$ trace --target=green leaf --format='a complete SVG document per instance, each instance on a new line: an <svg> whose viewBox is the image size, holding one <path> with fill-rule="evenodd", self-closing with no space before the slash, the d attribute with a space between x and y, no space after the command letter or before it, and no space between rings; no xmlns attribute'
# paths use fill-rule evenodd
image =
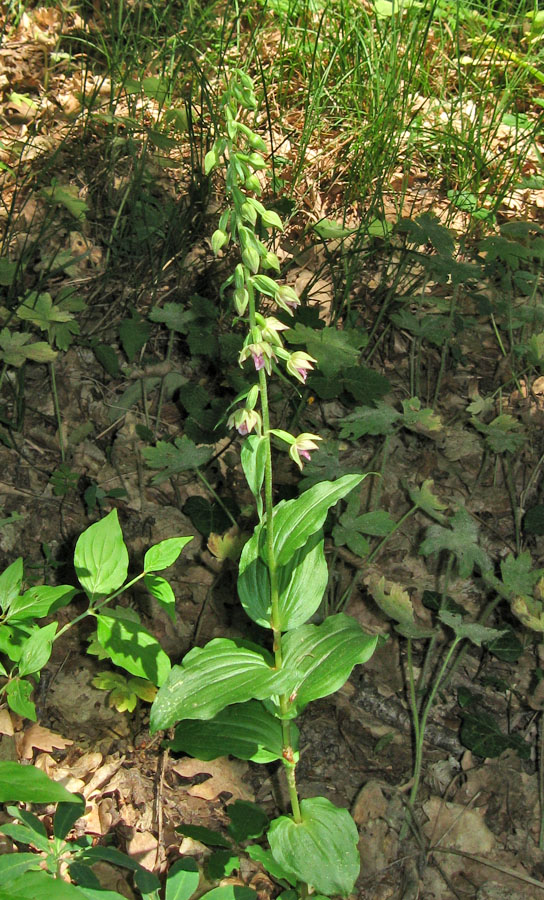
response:
<svg viewBox="0 0 544 900"><path fill-rule="evenodd" d="M143 319L135 310L132 309L131 318L122 320L119 326L119 334L123 348L129 362L132 362L145 345L149 339L151 331L149 323Z"/></svg>
<svg viewBox="0 0 544 900"><path fill-rule="evenodd" d="M10 332L7 328L3 328L0 332L0 359L8 366L21 367L27 359L31 359L37 362L51 362L56 358L57 354L46 342L38 342L29 344L32 335L15 332Z"/></svg>
<svg viewBox="0 0 544 900"><path fill-rule="evenodd" d="M33 721L37 721L36 709L34 703L30 701L30 697L33 691L33 685L28 681L20 679L15 679L7 683L5 688L8 705L16 713L24 718L28 718Z"/></svg>
<svg viewBox="0 0 544 900"><path fill-rule="evenodd" d="M369 407L391 391L391 383L386 377L373 369L363 366L348 368L343 374L343 379L345 388L354 398L358 402Z"/></svg>
<svg viewBox="0 0 544 900"><path fill-rule="evenodd" d="M54 803L61 802L74 803L77 798L58 783L49 778L43 771L32 766L24 766L16 762L6 761L0 761L0 802L13 801L35 803Z"/></svg>
<svg viewBox="0 0 544 900"><path fill-rule="evenodd" d="M128 569L128 554L118 520L117 511L114 509L104 518L89 527L78 539L74 553L74 567L78 578L89 598L91 604L118 589L125 581Z"/></svg>
<svg viewBox="0 0 544 900"><path fill-rule="evenodd" d="M162 570L167 568L172 565L178 558L183 549L193 538L191 535L186 537L175 537L164 540L150 548L145 554L144 563L144 571L148 573Z"/></svg>
<svg viewBox="0 0 544 900"><path fill-rule="evenodd" d="M231 848L231 844L229 840L220 833L206 827L182 823L174 829L176 832L192 838L207 846L216 847Z"/></svg>
<svg viewBox="0 0 544 900"><path fill-rule="evenodd" d="M0 286L9 286L14 283L15 277L17 270L18 263L14 261L10 261L7 257L0 257Z"/></svg>
<svg viewBox="0 0 544 900"><path fill-rule="evenodd" d="M461 616L442 609L438 614L441 621L452 629L458 639L468 639L477 646L498 639L502 634L501 630L490 628L479 624L475 622L468 623L464 623Z"/></svg>
<svg viewBox="0 0 544 900"><path fill-rule="evenodd" d="M303 493L300 497L294 500L280 502L274 509L274 548L277 565L285 565L299 548L303 546L311 535L315 534L323 525L329 509L361 483L366 475L346 475L334 482L321 482ZM266 562L266 553L263 548L260 552Z"/></svg>
<svg viewBox="0 0 544 900"><path fill-rule="evenodd" d="M502 634L488 644L488 650L499 659L506 662L513 663L517 662L524 650L523 644L521 643L512 627L507 625L503 629Z"/></svg>
<svg viewBox="0 0 544 900"><path fill-rule="evenodd" d="M183 507L183 513L188 516L195 527L204 537L208 537L212 533L217 534L221 534L228 530L232 524L224 509L225 503L221 506L215 501L210 501L205 498L198 495L193 495L188 498Z"/></svg>
<svg viewBox="0 0 544 900"><path fill-rule="evenodd" d="M296 551L286 565L278 567L277 574L279 597L279 626L282 631L297 627L307 621L318 608L324 594L328 579L328 570L323 548L324 544L321 530L308 538L305 545ZM271 599L269 571L258 554L262 530L262 526L257 526L254 535L245 545L240 559L238 585L239 598L249 617L262 627L271 628Z"/></svg>
<svg viewBox="0 0 544 900"><path fill-rule="evenodd" d="M283 672L289 675L288 688L284 691L290 695L289 717L295 717L310 702L335 692L344 684L356 664L365 663L372 655L380 640L379 636L368 635L354 619L343 614L328 617L321 625L305 625L286 634L283 640Z"/></svg>
<svg viewBox="0 0 544 900"><path fill-rule="evenodd" d="M275 860L298 880L311 885L315 890L328 896L339 894L344 897L351 892L359 875L360 861L357 846L359 837L357 828L348 810L335 807L330 801L321 796L300 801L302 822L296 824L290 817L282 816L272 822L268 834L269 843Z"/></svg>
<svg viewBox="0 0 544 900"><path fill-rule="evenodd" d="M537 504L526 511L523 521L523 525L524 531L530 534L544 535L544 504Z"/></svg>
<svg viewBox="0 0 544 900"><path fill-rule="evenodd" d="M268 815L262 808L255 804L247 801L237 800L232 804L228 806L228 815L231 821L228 827L228 832L238 844L249 839L255 839L260 837L264 832L268 825Z"/></svg>
<svg viewBox="0 0 544 900"><path fill-rule="evenodd" d="M370 591L375 602L388 618L390 618L404 626L412 626L415 624L414 613L410 596L407 591L403 590L402 586L394 582L389 582L382 576L377 582L371 581L368 585Z"/></svg>
<svg viewBox="0 0 544 900"><path fill-rule="evenodd" d="M52 644L57 628L58 622L53 622L48 625L41 628L36 628L25 644L19 662L19 675L24 676L39 672L47 662L50 657L52 649Z"/></svg>
<svg viewBox="0 0 544 900"><path fill-rule="evenodd" d="M86 803L84 797L73 794L70 802L60 803L57 808L54 818L54 837L62 840L67 836L77 819L84 815Z"/></svg>
<svg viewBox="0 0 544 900"><path fill-rule="evenodd" d="M154 684L159 686L163 684L170 670L170 659L162 649L158 641L137 622L111 615L98 614L96 618L97 622L97 635L99 643L108 654L114 663L124 668L133 675L148 679Z"/></svg>
<svg viewBox="0 0 544 900"><path fill-rule="evenodd" d="M53 205L63 205L75 219L80 220L84 219L89 208L86 202L80 198L78 188L74 185L69 185L65 186L55 183L49 187L43 188L42 193Z"/></svg>
<svg viewBox="0 0 544 900"><path fill-rule="evenodd" d="M144 575L144 582L148 591L157 601L167 614L174 624L176 620L175 596L172 588L168 581L162 577L150 574Z"/></svg>
<svg viewBox="0 0 544 900"><path fill-rule="evenodd" d="M515 595L532 595L534 587L544 573L543 569L534 569L530 551L524 551L517 558L510 554L501 562L501 574L504 585L508 591Z"/></svg>
<svg viewBox="0 0 544 900"><path fill-rule="evenodd" d="M244 703L231 705L222 710L212 719L204 721L184 721L177 726L174 737L169 746L176 751L183 751L198 759L206 761L227 755L259 763L267 763L282 759L283 747L281 721L265 709L263 704L256 700L250 700ZM295 753L295 762L298 758L298 730L294 724L291 724L291 738Z"/></svg>
<svg viewBox="0 0 544 900"><path fill-rule="evenodd" d="M211 641L203 648L193 648L186 656L181 666L174 666L158 693L151 710L151 731L165 730L182 719L210 719L227 706L253 699L263 699L281 691L287 679L284 672L275 670L265 658L264 653L238 645L232 640L220 638Z"/></svg>
<svg viewBox="0 0 544 900"><path fill-rule="evenodd" d="M433 432L441 430L443 426L440 417L436 415L431 408L421 408L420 400L416 397L402 401L403 411L402 421L404 426L409 429L418 433Z"/></svg>
<svg viewBox="0 0 544 900"><path fill-rule="evenodd" d="M313 231L315 231L322 240L340 239L348 236L358 230L355 229L346 228L339 222L326 218L324 218L311 226Z"/></svg>
<svg viewBox="0 0 544 900"><path fill-rule="evenodd" d="M401 414L382 400L374 407L359 407L352 413L344 418L342 427L340 431L340 438L356 440L365 435L392 434L395 430L395 425L400 425Z"/></svg>
<svg viewBox="0 0 544 900"><path fill-rule="evenodd" d="M59 585L55 586L45 585L39 585L30 588L20 597L16 598L11 606L8 619L12 621L23 621L27 619L44 617L69 604L78 591L70 585Z"/></svg>
<svg viewBox="0 0 544 900"><path fill-rule="evenodd" d="M28 871L11 883L9 888L15 896L19 895L27 900L75 900L84 900L85 896L80 888L61 879L56 879L46 871Z"/></svg>
<svg viewBox="0 0 544 900"><path fill-rule="evenodd" d="M197 890L200 878L199 868L195 860L189 857L185 857L177 860L169 869L166 883L165 896L165 900L189 900L193 893Z"/></svg>
<svg viewBox="0 0 544 900"><path fill-rule="evenodd" d="M442 523L446 523L446 518L440 511L447 508L447 504L441 503L431 490L434 484L433 480L427 479L420 488L408 487L408 492L413 504L424 511L432 518Z"/></svg>
<svg viewBox="0 0 544 900"><path fill-rule="evenodd" d="M210 880L217 881L227 877L240 867L240 861L239 856L235 854L232 850L217 850L210 855L206 862L206 871Z"/></svg>
<svg viewBox="0 0 544 900"><path fill-rule="evenodd" d="M303 344L310 355L316 358L318 368L325 378L332 378L357 365L361 348L366 345L367 337L361 329L346 328L341 331L333 327L326 327L318 331L298 322L294 329L290 329L285 335L290 344Z"/></svg>
<svg viewBox="0 0 544 900"><path fill-rule="evenodd" d="M178 473L192 470L204 465L211 457L213 451L208 447L201 446L197 447L191 440L184 435L181 439L176 437L174 444L162 441L158 441L155 447L143 448L142 455L148 468L159 469L162 470L150 480L152 484L158 484Z"/></svg>
<svg viewBox="0 0 544 900"><path fill-rule="evenodd" d="M461 506L449 521L450 528L439 525L431 525L427 530L425 539L422 543L419 552L423 555L428 555L446 550L454 554L458 563L459 575L463 578L469 577L476 565L483 572L490 571L492 565L487 554L477 543L478 535L478 526L467 511Z"/></svg>
<svg viewBox="0 0 544 900"><path fill-rule="evenodd" d="M258 896L256 892L250 888L244 886L233 884L215 888L201 896L200 900L257 900Z"/></svg>
<svg viewBox="0 0 544 900"><path fill-rule="evenodd" d="M289 872L275 860L270 849L265 848L258 844L251 844L244 850L250 858L260 863L267 872L279 881L285 881L295 887L297 878ZM293 894L293 900L298 900L298 893L284 891L278 898L282 898L289 894Z"/></svg>
<svg viewBox="0 0 544 900"><path fill-rule="evenodd" d="M521 759L529 759L532 747L518 735L505 735L500 730L496 716L480 711L478 712L462 712L463 721L460 732L460 737L463 744L479 756L486 758L495 758L501 755L506 749L514 749Z"/></svg>
<svg viewBox="0 0 544 900"><path fill-rule="evenodd" d="M28 852L6 852L0 856L0 883L9 884L19 876L29 869L35 869L39 868L40 860L36 853Z"/></svg>
<svg viewBox="0 0 544 900"><path fill-rule="evenodd" d="M23 576L23 560L20 556L4 570L0 575L0 608L5 616L8 613L13 603L18 596L21 588Z"/></svg>
<svg viewBox="0 0 544 900"><path fill-rule="evenodd" d="M266 454L267 450L267 439L263 436L253 435L249 435L244 442L241 451L241 461L243 470L249 487L257 502L257 511L260 519L262 517L263 505L261 493L264 478Z"/></svg>

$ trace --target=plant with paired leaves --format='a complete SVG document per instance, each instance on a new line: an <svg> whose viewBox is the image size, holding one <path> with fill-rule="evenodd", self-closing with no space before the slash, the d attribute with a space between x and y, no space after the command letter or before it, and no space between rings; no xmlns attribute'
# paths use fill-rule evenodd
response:
<svg viewBox="0 0 544 900"><path fill-rule="evenodd" d="M137 613L130 608L110 606L114 599L142 579L148 589L174 621L174 594L168 581L156 573L171 566L192 537L173 537L154 545L145 554L143 572L127 581L129 557L115 510L81 534L76 544L74 554L74 569L88 602L87 609L60 628L57 620L41 626L38 621L53 614L70 603L79 590L71 585L39 585L23 590L23 559L18 557L0 576L0 677L3 681L0 687L0 698L4 697L12 711L36 721L36 709L31 697L41 671L49 660L53 645L69 628L88 616L94 617L96 624L96 641L105 656L137 678L149 680L153 685L161 686L171 667L170 660L157 641L141 624Z"/></svg>
<svg viewBox="0 0 544 900"><path fill-rule="evenodd" d="M348 895L359 874L358 831L349 813L322 796L299 801L296 782L298 747L295 719L310 701L329 695L342 686L356 664L369 660L379 640L366 634L354 620L342 614L330 616L320 624L306 624L319 608L328 579L322 527L329 509L358 486L365 475L346 475L334 482L320 482L294 500L273 503L272 437L279 438L300 469L321 438L312 434L293 435L270 425L267 376L283 364L287 373L303 383L315 360L306 351L287 352L280 334L287 326L269 314L272 303L290 313L300 302L294 290L261 272L265 269L279 271L279 261L261 239L269 228L282 228L281 220L254 196L262 191L258 174L266 172L265 144L240 117L258 107L250 78L240 70L233 73L221 100L222 132L205 158L205 172L224 164L226 192L230 201L211 240L215 253L232 242L241 250L241 259L223 287L232 287L234 305L247 330L239 362L252 359L257 381L239 399L246 403L230 415L229 423L246 437L241 454L243 470L256 502L259 521L241 556L238 581L239 599L252 621L271 632L272 650L248 641L219 638L192 650L170 672L155 698L151 712L151 731L177 726L171 746L207 760L227 754L263 763L281 759L286 775L292 812L272 820L267 836L270 849L257 848L260 861L276 876L293 885L303 897L311 887L320 895Z"/></svg>

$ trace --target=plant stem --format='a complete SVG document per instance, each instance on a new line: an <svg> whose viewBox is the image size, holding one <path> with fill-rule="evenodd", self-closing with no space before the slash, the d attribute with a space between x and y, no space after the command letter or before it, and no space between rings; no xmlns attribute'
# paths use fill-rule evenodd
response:
<svg viewBox="0 0 544 900"><path fill-rule="evenodd" d="M56 380L54 364L52 361L50 364L51 388L55 412L59 437L59 444L62 462L65 462L65 450L63 433L62 428L62 422L58 399L58 394L56 386Z"/></svg>
<svg viewBox="0 0 544 900"><path fill-rule="evenodd" d="M233 526L237 527L238 523L207 479L202 473L199 468L195 468L195 472L199 478L218 504L226 514Z"/></svg>

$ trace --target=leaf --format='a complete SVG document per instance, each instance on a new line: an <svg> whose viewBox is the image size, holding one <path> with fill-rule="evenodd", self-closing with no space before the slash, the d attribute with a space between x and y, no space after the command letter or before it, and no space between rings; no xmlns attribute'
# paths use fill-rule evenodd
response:
<svg viewBox="0 0 544 900"><path fill-rule="evenodd" d="M283 671L278 671L268 664L263 651L250 649L229 639L220 638L211 640L204 648L193 648L185 657L181 666L174 666L158 693L151 710L151 731L165 730L183 719L210 719L227 706L253 699L263 699L275 693L281 693L287 677Z"/></svg>
<svg viewBox="0 0 544 900"><path fill-rule="evenodd" d="M263 704L256 700L250 700L245 703L231 705L222 710L212 719L204 721L184 721L177 726L174 737L169 745L174 751L183 751L202 760L211 760L220 756L229 755L245 760L250 760L256 763L267 763L282 759L283 747L281 721L266 710ZM298 730L294 724L290 726L292 742L295 752L295 762L298 757Z"/></svg>
<svg viewBox="0 0 544 900"><path fill-rule="evenodd" d="M28 718L35 722L37 718L35 705L30 699L33 689L33 685L28 681L20 679L14 679L5 686L6 695L9 707L16 713L24 718Z"/></svg>
<svg viewBox="0 0 544 900"><path fill-rule="evenodd" d="M369 407L380 399L391 391L391 383L385 376L373 369L363 366L356 366L347 369L343 374L343 379L345 388L354 398L357 402Z"/></svg>
<svg viewBox="0 0 544 900"><path fill-rule="evenodd" d="M524 649L523 645L517 636L514 630L511 626L506 625L503 629L501 635L488 643L488 650L499 659L506 662L513 663L517 662L522 654Z"/></svg>
<svg viewBox="0 0 544 900"><path fill-rule="evenodd" d="M394 582L387 582L384 576L376 582L369 580L368 587L376 603L386 616L405 626L411 626L415 624L414 613L410 597L407 591L403 590L401 586Z"/></svg>
<svg viewBox="0 0 544 900"><path fill-rule="evenodd" d="M193 778L207 773L210 777L204 781L200 780L186 790L189 795L208 800L215 800L221 793L228 792L233 800L239 798L250 801L253 797L253 793L248 784L248 775L249 771L247 763L225 757L220 757L212 761L203 761L196 759L186 758L172 765L172 771L186 778Z"/></svg>
<svg viewBox="0 0 544 900"><path fill-rule="evenodd" d="M267 835L274 859L298 880L311 885L315 890L328 896L338 894L345 896L351 892L359 875L360 861L357 845L359 836L357 828L348 810L335 807L330 801L320 796L300 801L302 822L296 823L288 816L281 816L272 822Z"/></svg>
<svg viewBox="0 0 544 900"><path fill-rule="evenodd" d="M204 465L208 462L212 455L212 450L208 447L201 446L197 447L191 440L184 435L181 439L176 437L174 444L162 441L158 441L155 447L143 448L142 455L148 468L161 470L158 474L153 476L151 480L151 484L158 484L178 473L192 470Z"/></svg>
<svg viewBox="0 0 544 900"><path fill-rule="evenodd" d="M76 821L85 814L86 801L83 797L74 794L70 803L60 803L55 814L53 823L54 827L54 837L63 840L68 834Z"/></svg>
<svg viewBox="0 0 544 900"><path fill-rule="evenodd" d="M244 442L241 451L241 461L243 470L249 487L257 503L257 510L259 518L262 518L263 504L261 493L264 478L265 464L267 448L267 439L263 436L253 435L249 435Z"/></svg>
<svg viewBox="0 0 544 900"><path fill-rule="evenodd" d="M238 844L249 839L255 839L261 837L268 825L268 815L262 808L255 804L247 801L237 800L233 804L228 807L228 815L231 821L228 827L228 832Z"/></svg>
<svg viewBox="0 0 544 900"><path fill-rule="evenodd" d="M433 432L441 430L443 426L440 417L434 414L434 411L430 408L421 408L420 400L416 397L409 400L402 400L403 412L402 420L405 427L418 433L428 431Z"/></svg>
<svg viewBox="0 0 544 900"><path fill-rule="evenodd" d="M493 567L486 553L477 543L478 533L478 526L464 508L460 507L449 521L450 528L439 525L431 525L427 530L425 539L421 544L419 552L423 555L428 555L446 550L454 554L458 563L459 574L463 578L469 577L476 565L483 573L488 571Z"/></svg>
<svg viewBox="0 0 544 900"><path fill-rule="evenodd" d="M9 884L19 876L29 869L35 869L39 867L40 859L36 853L28 852L6 852L0 856L0 884ZM0 900L2 896L0 888Z"/></svg>
<svg viewBox="0 0 544 900"><path fill-rule="evenodd" d="M309 354L317 359L317 367L326 378L332 378L339 374L345 369L349 369L357 365L360 349L366 345L367 337L361 329L346 328L341 331L333 327L326 327L318 331L313 328L297 323L294 329L290 329L286 334L287 341L293 344L303 344Z"/></svg>
<svg viewBox="0 0 544 900"><path fill-rule="evenodd" d="M441 609L438 614L440 620L451 628L458 639L468 639L477 646L497 639L502 635L502 631L484 626L476 622L464 623L461 616Z"/></svg>
<svg viewBox="0 0 544 900"><path fill-rule="evenodd" d="M447 508L447 504L443 504L432 492L432 488L435 482L431 479L426 479L420 488L408 487L408 492L413 504L432 518L442 523L447 521L445 517L440 511Z"/></svg>
<svg viewBox="0 0 544 900"><path fill-rule="evenodd" d="M200 874L198 866L195 860L189 857L185 857L177 860L168 870L165 893L165 900L189 900L193 893L197 890L200 878Z"/></svg>
<svg viewBox="0 0 544 900"><path fill-rule="evenodd" d="M51 900L54 896L54 900L84 900L85 895L80 888L63 880L54 878L48 872L41 871L28 871L18 878L14 879L10 884L9 889L15 899L20 897L26 900Z"/></svg>
<svg viewBox="0 0 544 900"><path fill-rule="evenodd" d="M297 550L286 565L277 567L277 575L279 598L279 628L283 631L299 626L309 619L318 608L324 594L328 579L328 569L324 553L323 532L319 531L308 539L305 545ZM242 553L239 567L238 590L240 601L249 617L262 627L271 628L271 600L269 570L259 556L259 545L262 528L258 525L254 535L246 544Z"/></svg>
<svg viewBox="0 0 544 900"><path fill-rule="evenodd" d="M375 407L359 407L352 413L344 418L340 433L340 438L346 438L356 440L365 435L392 434L395 430L395 425L400 425L401 414L383 401L379 401Z"/></svg>
<svg viewBox="0 0 544 900"><path fill-rule="evenodd" d="M215 888L200 896L200 900L258 900L258 894L250 888L235 884L229 884L224 886Z"/></svg>
<svg viewBox="0 0 544 900"><path fill-rule="evenodd" d="M216 501L209 501L204 497L197 495L193 495L188 498L183 507L183 513L188 516L196 529L207 538L212 533L222 533L232 524L223 507L219 505Z"/></svg>
<svg viewBox="0 0 544 900"><path fill-rule="evenodd" d="M99 614L95 617L97 621L97 636L100 644L115 664L121 666L133 675L148 679L154 684L159 686L163 684L170 670L170 659L162 649L158 641L137 622L111 615Z"/></svg>
<svg viewBox="0 0 544 900"><path fill-rule="evenodd" d="M294 887L297 880L295 876L289 872L276 861L273 856L271 850L265 848L258 844L251 844L244 849L250 858L260 863L268 873L278 880L282 881L286 881ZM298 894L294 892L288 892L284 891L279 897L287 899L287 895L293 895L292 900L297 900Z"/></svg>
<svg viewBox="0 0 544 900"><path fill-rule="evenodd" d="M362 482L367 475L346 475L334 482L321 482L303 493L300 497L294 500L280 502L274 509L274 548L277 565L285 565L299 548L303 546L309 538L323 526L328 510ZM261 549L261 553L266 562L266 553Z"/></svg>
<svg viewBox="0 0 544 900"><path fill-rule="evenodd" d="M89 208L86 202L79 197L79 193L76 186L68 185L64 186L53 182L50 187L43 188L42 193L52 204L64 206L73 217L78 220L84 219Z"/></svg>
<svg viewBox="0 0 544 900"><path fill-rule="evenodd" d="M513 595L532 595L533 591L535 585L544 573L544 569L534 569L530 552L525 550L517 558L510 554L501 562L501 574L504 586Z"/></svg>
<svg viewBox="0 0 544 900"><path fill-rule="evenodd" d="M162 570L167 568L172 565L178 558L183 549L193 538L191 535L186 537L175 537L164 540L150 548L145 554L144 563L144 571L148 573Z"/></svg>
<svg viewBox="0 0 544 900"><path fill-rule="evenodd" d="M79 590L69 585L59 585L55 586L45 585L39 585L30 588L20 597L16 598L11 606L8 617L9 621L18 622L33 618L42 618L69 604Z"/></svg>
<svg viewBox="0 0 544 900"><path fill-rule="evenodd" d="M328 617L321 625L305 625L286 634L283 640L283 671L290 678L285 693L290 693L289 717L296 717L309 702L332 694L345 683L355 665L368 661L379 643L380 637L368 635L354 619L343 614Z"/></svg>
<svg viewBox="0 0 544 900"><path fill-rule="evenodd" d="M19 675L24 676L39 672L47 662L50 657L52 649L52 644L57 628L57 622L53 622L48 625L41 628L36 628L31 635L25 644L19 662Z"/></svg>
<svg viewBox="0 0 544 900"><path fill-rule="evenodd" d="M5 616L9 611L13 603L18 596L21 588L23 576L23 561L22 557L18 557L15 561L8 566L0 575L0 608Z"/></svg>
<svg viewBox="0 0 544 900"><path fill-rule="evenodd" d="M92 525L81 534L77 541L74 553L74 566L78 579L88 596L92 604L118 589L125 581L128 569L128 554L118 520L117 510L113 509L105 518Z"/></svg>
<svg viewBox="0 0 544 900"><path fill-rule="evenodd" d="M175 596L172 588L169 582L162 577L150 574L144 575L144 582L147 589L150 593L157 601L167 614L173 623L176 621Z"/></svg>
<svg viewBox="0 0 544 900"><path fill-rule="evenodd" d="M75 802L75 796L58 783L49 778L44 772L32 766L23 766L16 762L6 761L0 761L0 802L15 801L19 802L40 803Z"/></svg>
<svg viewBox="0 0 544 900"><path fill-rule="evenodd" d="M223 835L204 826L200 826L183 823L175 827L176 832L200 842L206 846L213 847L231 848L231 842Z"/></svg>
<svg viewBox="0 0 544 900"><path fill-rule="evenodd" d="M122 320L119 326L119 334L123 349L129 362L132 362L145 345L149 339L151 331L150 325L133 309L131 312L131 318Z"/></svg>
<svg viewBox="0 0 544 900"><path fill-rule="evenodd" d="M206 871L209 878L213 881L222 880L232 874L235 870L240 868L240 858L231 850L217 850L210 855L206 862Z"/></svg>
<svg viewBox="0 0 544 900"><path fill-rule="evenodd" d="M31 335L15 332L10 332L7 328L3 328L0 332L0 359L8 366L21 367L27 359L31 359L37 362L51 362L56 358L57 354L46 342L37 342L29 344Z"/></svg>
<svg viewBox="0 0 544 900"><path fill-rule="evenodd" d="M460 731L460 738L464 745L479 756L486 758L495 758L501 755L506 749L514 749L522 759L530 758L531 746L518 735L506 735L501 732L495 716L484 712L478 712L462 712L463 720Z"/></svg>
<svg viewBox="0 0 544 900"><path fill-rule="evenodd" d="M238 525L234 525L222 535L210 533L207 543L207 547L212 555L221 560L230 559L234 561L239 560L243 548L248 539L248 535L239 531Z"/></svg>

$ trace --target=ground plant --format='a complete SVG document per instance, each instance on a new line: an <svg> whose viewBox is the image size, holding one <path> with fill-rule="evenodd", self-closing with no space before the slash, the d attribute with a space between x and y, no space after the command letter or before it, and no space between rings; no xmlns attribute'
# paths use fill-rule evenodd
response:
<svg viewBox="0 0 544 900"><path fill-rule="evenodd" d="M0 10L0 799L0 900L142 897L146 900L250 900L256 893L274 897L475 896L517 888L531 900L539 895L544 837L543 461L544 331L543 14L535 0L432 0L428 3L346 0L248 0L244 2L21 2ZM90 767L73 783L68 768L100 765L109 779L95 791Z"/></svg>

